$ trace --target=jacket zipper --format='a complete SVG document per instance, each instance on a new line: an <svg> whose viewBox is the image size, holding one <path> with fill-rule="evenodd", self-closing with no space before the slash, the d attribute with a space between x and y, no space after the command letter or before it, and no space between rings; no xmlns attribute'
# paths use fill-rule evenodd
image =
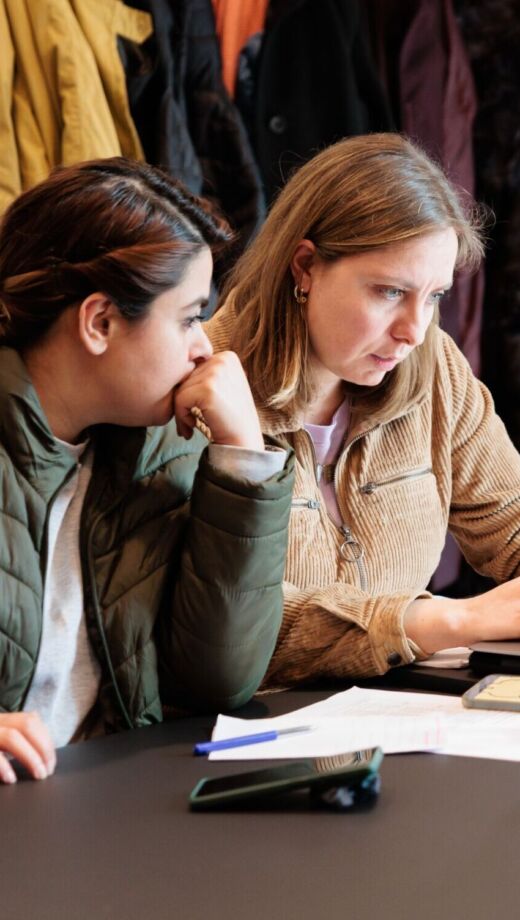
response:
<svg viewBox="0 0 520 920"><path fill-rule="evenodd" d="M133 722L123 701L114 670L106 637L99 604L93 567L91 550L93 533L104 512L100 512L93 522L88 535L82 539L82 550L83 564L87 569L83 577L85 601L88 597L93 607L109 673L118 703L128 728L134 728ZM88 575L88 579L84 576Z"/></svg>
<svg viewBox="0 0 520 920"><path fill-rule="evenodd" d="M359 491L364 494L373 494L377 489L400 482L416 479L432 473L432 467L422 467L416 469L407 471L400 474L377 482L373 481L370 481L360 487Z"/></svg>
<svg viewBox="0 0 520 920"><path fill-rule="evenodd" d="M340 547L340 554L347 563L351 564L355 563L357 567L359 576L361 590L366 592L367 588L367 578L366 567L364 561L364 549L360 543L354 538L349 528L343 523L339 529L344 536L344 540Z"/></svg>
<svg viewBox="0 0 520 920"><path fill-rule="evenodd" d="M26 688L21 704L20 711L22 711L33 683L41 648L43 633L44 596L45 596L48 549L48 529L50 514L54 503L58 495L63 488L76 471L76 466L73 466L61 484L52 496L47 506L46 516L44 525L42 549L40 555L40 567L42 579L41 615L42 617L39 641L34 666L30 680Z"/></svg>
<svg viewBox="0 0 520 920"><path fill-rule="evenodd" d="M356 564L361 590L366 592L368 582L364 557L364 549L360 543L354 538L350 529L344 521L338 528L344 537L344 539L339 551L343 559L350 564ZM311 437L307 434L314 460L314 467L316 482L319 488L318 470L321 468L317 461L314 445ZM334 472L334 486L336 494L338 494L337 483L337 463ZM347 446L349 450L351 445L363 435L360 435ZM333 521L332 521L335 527L339 526Z"/></svg>
<svg viewBox="0 0 520 920"><path fill-rule="evenodd" d="M294 508L306 508L314 510L320 508L320 501L313 499L298 498L292 500L291 507Z"/></svg>

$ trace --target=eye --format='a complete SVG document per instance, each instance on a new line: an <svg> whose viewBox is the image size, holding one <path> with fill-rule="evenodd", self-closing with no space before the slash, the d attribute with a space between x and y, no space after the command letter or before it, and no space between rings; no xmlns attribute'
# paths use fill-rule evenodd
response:
<svg viewBox="0 0 520 920"><path fill-rule="evenodd" d="M404 290L396 287L380 286L377 290L381 296L388 300L393 301L398 299L405 294Z"/></svg>
<svg viewBox="0 0 520 920"><path fill-rule="evenodd" d="M440 303L447 292L444 290L441 291L432 293L430 296L430 300L433 305L437 305L440 304Z"/></svg>
<svg viewBox="0 0 520 920"><path fill-rule="evenodd" d="M203 318L201 314L196 314L186 317L183 321L183 326L188 329L190 329L200 323Z"/></svg>

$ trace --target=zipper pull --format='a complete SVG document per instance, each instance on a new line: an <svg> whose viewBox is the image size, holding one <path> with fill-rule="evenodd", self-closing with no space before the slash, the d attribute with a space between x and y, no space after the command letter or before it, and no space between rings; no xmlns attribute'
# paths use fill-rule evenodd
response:
<svg viewBox="0 0 520 920"><path fill-rule="evenodd" d="M346 526L342 525L340 529L344 535L345 539L340 548L340 552L344 559L349 563L353 563L363 558L364 554L364 549L353 537L351 531Z"/></svg>
<svg viewBox="0 0 520 920"><path fill-rule="evenodd" d="M320 501L315 499L307 499L303 498L299 499L297 498L292 500L291 507L296 508L307 508L313 510L320 509Z"/></svg>

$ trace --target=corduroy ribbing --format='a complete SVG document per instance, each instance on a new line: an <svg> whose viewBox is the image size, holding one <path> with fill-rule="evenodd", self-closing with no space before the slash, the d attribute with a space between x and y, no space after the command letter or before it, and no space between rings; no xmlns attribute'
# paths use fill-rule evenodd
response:
<svg viewBox="0 0 520 920"><path fill-rule="evenodd" d="M520 458L495 411L490 393L473 375L467 362L450 337L437 330L437 363L429 397L406 407L400 416L379 423L359 422L351 432L336 467L336 493L345 528L343 532L328 517L316 479L312 443L300 419L259 408L264 433L280 435L281 430L296 453L296 478L287 554L284 618L277 645L263 687L285 686L320 676L349 677L372 676L413 660L415 651L407 640L403 623L407 606L417 598L430 596L425 588L437 566L449 527L469 562L481 573L501 582L520 573ZM228 347L235 318L231 305L225 305L206 326L216 351Z"/></svg>

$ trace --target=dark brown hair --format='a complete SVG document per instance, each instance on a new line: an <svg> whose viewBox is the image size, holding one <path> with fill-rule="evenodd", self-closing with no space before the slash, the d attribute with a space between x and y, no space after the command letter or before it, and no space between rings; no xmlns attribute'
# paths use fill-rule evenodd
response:
<svg viewBox="0 0 520 920"><path fill-rule="evenodd" d="M231 235L226 224L211 211L207 203L189 193L182 185L154 167L119 157L89 161L55 169L46 180L19 196L7 210L0 225L0 343L21 347L33 344L45 333L64 310L97 290L111 299L127 319L136 320L145 316L153 299L182 280L189 262L206 246L213 248L223 244Z"/></svg>

